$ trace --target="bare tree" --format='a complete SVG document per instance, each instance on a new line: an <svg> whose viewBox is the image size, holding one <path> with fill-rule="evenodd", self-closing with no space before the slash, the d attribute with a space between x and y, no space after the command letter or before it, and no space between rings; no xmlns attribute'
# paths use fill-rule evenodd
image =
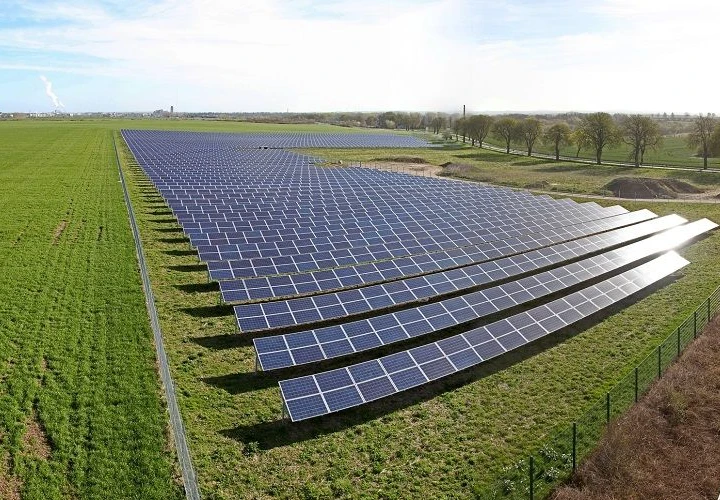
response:
<svg viewBox="0 0 720 500"><path fill-rule="evenodd" d="M720 157L720 124L717 124L711 137L710 142L710 152L713 157Z"/></svg>
<svg viewBox="0 0 720 500"><path fill-rule="evenodd" d="M456 119L453 125L453 129L456 135L456 141L458 140L460 135L462 135L464 144L466 141L466 118L460 118Z"/></svg>
<svg viewBox="0 0 720 500"><path fill-rule="evenodd" d="M605 147L615 145L620 142L621 136L617 127L611 115L603 112L599 112L586 115L582 118L579 128L586 139L589 146L592 146L595 151L595 158L598 165L601 164L602 154Z"/></svg>
<svg viewBox="0 0 720 500"><path fill-rule="evenodd" d="M518 134L523 141L524 141L527 148L527 155L532 157L533 146L542 133L542 123L536 118L527 118L519 123L518 130Z"/></svg>
<svg viewBox="0 0 720 500"><path fill-rule="evenodd" d="M519 122L515 119L509 117L505 117L496 121L493 127L493 132L495 136L505 141L506 148L506 152L510 153L510 144L519 138Z"/></svg>
<svg viewBox="0 0 720 500"><path fill-rule="evenodd" d="M445 116L438 114L432 118L431 123L432 128L434 134L439 134L444 127L446 122Z"/></svg>
<svg viewBox="0 0 720 500"><path fill-rule="evenodd" d="M483 142L489 134L492 128L494 119L490 116L480 114L482 115L475 115L465 119L467 132L474 146L477 141L479 147L483 148Z"/></svg>
<svg viewBox="0 0 720 500"><path fill-rule="evenodd" d="M637 167L643 164L645 151L649 148L655 148L661 143L662 137L659 126L656 121L649 117L637 114L623 117L620 128L624 142L631 146L630 158L634 161L635 166Z"/></svg>
<svg viewBox="0 0 720 500"><path fill-rule="evenodd" d="M693 120L692 125L692 129L687 138L687 142L689 146L698 149L698 154L702 156L703 160L703 168L707 169L707 160L710 155L711 138L713 134L716 124L716 120L709 114L705 116L700 115Z"/></svg>
<svg viewBox="0 0 720 500"><path fill-rule="evenodd" d="M585 134L583 130L577 127L571 134L571 142L577 146L576 153L576 158L578 158L581 150L586 148L590 145L588 139Z"/></svg>
<svg viewBox="0 0 720 500"><path fill-rule="evenodd" d="M555 156L556 160L559 160L561 146L568 145L572 142L571 131L569 126L564 122L553 125L544 132L543 136L543 140L546 144L550 144L554 146Z"/></svg>

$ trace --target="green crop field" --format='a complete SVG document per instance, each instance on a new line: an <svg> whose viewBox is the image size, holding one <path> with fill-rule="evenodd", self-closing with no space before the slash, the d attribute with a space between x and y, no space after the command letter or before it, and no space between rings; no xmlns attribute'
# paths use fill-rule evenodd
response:
<svg viewBox="0 0 720 500"><path fill-rule="evenodd" d="M0 131L0 378L0 497L38 499L65 498L177 498L180 493L167 440L166 422L143 294L109 130L95 126L77 126L61 123L1 122Z"/></svg>
<svg viewBox="0 0 720 500"><path fill-rule="evenodd" d="M281 421L277 377L255 373L252 342L236 333L231 310L219 306L219 294L160 198L122 147L123 164L143 241L176 390L204 498L437 498L478 496L501 473L540 445L548 432L575 417L632 367L720 282L716 266L720 232L680 252L692 262L675 281L592 327L535 343L530 349L506 355L446 381L328 418L297 424ZM154 358L151 337L126 213L112 151L112 134L122 127L210 131L289 130L284 126L238 124L231 122L131 121L0 122L0 241L5 279L0 287L0 348L3 355L0 441L4 464L0 485L14 484L31 498L76 497L151 498L180 496ZM449 161L471 164L476 179L520 187L543 180L559 189L597 191L622 170L527 160L478 150L445 148L432 151L354 150L312 151L331 160L365 161L402 155L419 156L436 165ZM648 207L659 214L675 212L692 219L707 217L720 222L720 205L623 203L629 210ZM720 185L713 174L641 170L643 176L676 176L711 189ZM48 439L49 454L36 452L25 436L35 418ZM302 126L293 130L339 130L334 127Z"/></svg>

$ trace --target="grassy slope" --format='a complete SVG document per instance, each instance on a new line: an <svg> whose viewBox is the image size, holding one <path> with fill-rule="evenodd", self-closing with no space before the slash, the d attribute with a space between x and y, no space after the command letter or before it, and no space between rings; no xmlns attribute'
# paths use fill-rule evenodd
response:
<svg viewBox="0 0 720 500"><path fill-rule="evenodd" d="M201 486L206 495L215 498L321 498L333 496L394 498L424 495L433 498L452 496L467 497L497 476L502 467L515 462L541 443L544 435L560 423L568 423L616 381L628 367L640 360L680 319L720 283L714 263L720 246L720 233L704 240L682 253L692 261L684 277L621 312L563 342L543 341L528 351L498 359L452 380L303 426L279 422L280 402L275 378L253 372L253 352L249 342L235 335L230 311L218 308L218 294L206 281L206 275L157 196L141 185L142 177L134 173L133 198L137 204L169 354ZM503 155L495 155L477 167L497 182L525 184L540 176L562 185L598 186L597 174L545 164L519 164L510 170ZM720 208L706 205L681 204L651 206L658 213L673 211L691 218L707 216L720 221ZM469 160L464 155L478 153L474 150L456 151L404 151L399 154L424 156L434 162ZM398 151L335 151L324 155L333 159L365 159L396 155ZM639 203L626 205L630 210L648 206ZM549 167L538 175L536 168Z"/></svg>
<svg viewBox="0 0 720 500"><path fill-rule="evenodd" d="M0 123L0 307L0 483L12 484L1 495L21 492L24 498L177 498L181 491L173 479L172 454L167 450L166 419L154 366L154 355L130 230L114 160L110 132L94 125L23 123ZM25 435L34 414L50 445L50 457L36 452Z"/></svg>
<svg viewBox="0 0 720 500"><path fill-rule="evenodd" d="M464 175L468 179L516 187L535 187L547 184L546 189L566 192L607 194L603 187L616 177L629 177L676 178L696 185L704 189L716 189L720 187L720 178L719 174L696 171L681 171L645 168L600 166L595 166L565 162L560 162L502 154L484 149L452 144L432 149L390 150L379 152L371 149L357 150L352 149L325 151L318 149L303 150L310 154L348 162L368 162L378 159L399 156L416 156L424 159L429 163L438 165L449 162L473 165L473 170Z"/></svg>

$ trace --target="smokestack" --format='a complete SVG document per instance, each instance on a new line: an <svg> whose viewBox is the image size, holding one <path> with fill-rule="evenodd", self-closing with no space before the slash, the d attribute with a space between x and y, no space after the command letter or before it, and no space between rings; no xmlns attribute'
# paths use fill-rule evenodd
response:
<svg viewBox="0 0 720 500"><path fill-rule="evenodd" d="M170 112L172 115L174 111L174 107L172 104L170 108Z"/></svg>
<svg viewBox="0 0 720 500"><path fill-rule="evenodd" d="M466 112L466 107L467 106L463 105L463 118L465 118Z"/></svg>

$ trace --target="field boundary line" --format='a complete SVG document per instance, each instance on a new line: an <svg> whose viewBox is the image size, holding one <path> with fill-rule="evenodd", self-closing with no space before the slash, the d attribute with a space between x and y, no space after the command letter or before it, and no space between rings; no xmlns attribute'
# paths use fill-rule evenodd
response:
<svg viewBox="0 0 720 500"><path fill-rule="evenodd" d="M169 367L153 293L144 255L143 247L132 204L120 161L115 135L113 132L113 144L115 152L115 158L119 173L134 240L138 261L140 268L147 308L153 333L160 376L165 393L175 445L181 469L186 496L190 500L200 500L200 494L195 471L192 464L183 423L176 397L174 385Z"/></svg>

